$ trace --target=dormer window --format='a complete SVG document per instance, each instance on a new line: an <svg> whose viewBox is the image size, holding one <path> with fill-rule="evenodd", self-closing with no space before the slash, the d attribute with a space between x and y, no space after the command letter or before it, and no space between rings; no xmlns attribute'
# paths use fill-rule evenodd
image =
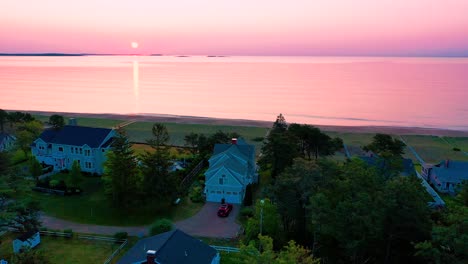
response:
<svg viewBox="0 0 468 264"><path fill-rule="evenodd" d="M58 150L59 152L63 152L63 147L59 147Z"/></svg>
<svg viewBox="0 0 468 264"><path fill-rule="evenodd" d="M219 185L223 185L225 181L224 181L226 176L225 175L221 175L223 176L219 178Z"/></svg>

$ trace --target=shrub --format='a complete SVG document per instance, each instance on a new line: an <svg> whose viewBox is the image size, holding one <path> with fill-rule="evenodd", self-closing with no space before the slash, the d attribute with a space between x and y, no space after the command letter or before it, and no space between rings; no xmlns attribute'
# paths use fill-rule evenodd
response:
<svg viewBox="0 0 468 264"><path fill-rule="evenodd" d="M192 202L197 203L202 203L204 200L202 194L202 187L200 186L195 186L190 190L189 197Z"/></svg>
<svg viewBox="0 0 468 264"><path fill-rule="evenodd" d="M166 232L167 232L173 229L173 225L171 221L168 219L163 218L156 221L151 225L150 230L150 235L152 236Z"/></svg>
<svg viewBox="0 0 468 264"><path fill-rule="evenodd" d="M71 229L65 229L64 228L63 233L68 234L70 234L70 237L74 236L73 235L73 230Z"/></svg>
<svg viewBox="0 0 468 264"><path fill-rule="evenodd" d="M247 185L246 190L245 197L243 202L244 206L251 206L253 202L253 188L252 184L248 184L250 185Z"/></svg>
<svg viewBox="0 0 468 264"><path fill-rule="evenodd" d="M240 211L241 216L247 218L253 217L254 213L253 209L250 207L243 207Z"/></svg>
<svg viewBox="0 0 468 264"><path fill-rule="evenodd" d="M455 147L454 146L453 151L461 151L461 149L457 147Z"/></svg>
<svg viewBox="0 0 468 264"><path fill-rule="evenodd" d="M50 187L55 189L57 185L58 187L59 184L59 180L51 180L49 183Z"/></svg>
<svg viewBox="0 0 468 264"><path fill-rule="evenodd" d="M128 235L128 233L126 232L118 232L116 233L115 233L113 237L118 240L123 240L127 239Z"/></svg>

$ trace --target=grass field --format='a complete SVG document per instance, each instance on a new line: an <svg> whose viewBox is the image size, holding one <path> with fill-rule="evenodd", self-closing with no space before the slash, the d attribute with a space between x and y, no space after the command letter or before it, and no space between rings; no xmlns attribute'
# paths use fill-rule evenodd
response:
<svg viewBox="0 0 468 264"><path fill-rule="evenodd" d="M111 255L113 251L119 247L119 244L74 238L63 238L47 236L41 236L41 243L33 250L41 250L46 256L52 264L73 263L75 264L102 263ZM13 253L12 242L17 235L13 233L9 233L2 237L2 242L0 245L0 259L3 258L9 260Z"/></svg>
<svg viewBox="0 0 468 264"><path fill-rule="evenodd" d="M405 135L403 137L409 145L413 147L417 153L421 156L424 161L430 163L435 163L445 159L460 160L468 161L468 157L462 153L458 151L453 151L452 147L437 136L433 136ZM468 138L458 138L454 140L462 142Z"/></svg>
<svg viewBox="0 0 468 264"><path fill-rule="evenodd" d="M93 118L80 117L76 118L78 125L83 126L95 127L104 128L111 128L125 121L123 120L110 119L94 118ZM42 121L42 122L46 122L49 120L49 116L37 115L33 115L35 119ZM64 117L65 121L65 124L68 124L69 120L69 118L68 117Z"/></svg>
<svg viewBox="0 0 468 264"><path fill-rule="evenodd" d="M190 158L194 157L193 156L187 149L175 147L171 147L169 151L170 151L170 156L177 159ZM149 145L145 144L138 144L138 143L132 145L132 149L133 149L136 155L141 155L145 153L146 151L151 152L155 151Z"/></svg>
<svg viewBox="0 0 468 264"><path fill-rule="evenodd" d="M176 221L190 217L201 209L202 205L193 203L187 198L183 198L181 203L176 206L170 205L157 207L156 210L154 204L126 210L118 209L111 206L104 192L101 179L99 178L91 178L83 177L83 181L82 186L85 192L81 195L75 196L58 196L35 192L28 192L23 195L40 202L41 207L44 212L49 215L66 220L82 223L102 225L129 226L138 226L151 224L155 219L163 217Z"/></svg>
<svg viewBox="0 0 468 264"><path fill-rule="evenodd" d="M255 138L265 136L268 129L259 127L246 127L238 126L216 125L188 124L168 123L164 123L168 130L170 137L170 144L177 146L184 146L184 136L192 132L195 133L208 135L213 134L220 130L224 132L237 132L248 141L250 142ZM155 122L137 122L125 127L131 141L136 142L144 142L152 137L152 127Z"/></svg>

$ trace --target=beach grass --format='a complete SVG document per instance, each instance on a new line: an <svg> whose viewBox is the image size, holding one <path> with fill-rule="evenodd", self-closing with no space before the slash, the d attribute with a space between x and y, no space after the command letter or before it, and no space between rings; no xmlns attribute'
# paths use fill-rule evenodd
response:
<svg viewBox="0 0 468 264"><path fill-rule="evenodd" d="M174 146L184 146L184 137L190 133L193 133L209 135L216 133L217 131L230 132L238 132L247 142L260 144L253 141L255 138L264 137L267 132L268 128L245 126L212 125L200 124L192 124L170 123L162 123L167 127L170 137L170 144ZM131 141L141 143L145 142L152 137L152 127L155 122L137 122L125 127L125 129Z"/></svg>
<svg viewBox="0 0 468 264"><path fill-rule="evenodd" d="M437 136L406 135L402 136L412 148L413 147L417 153L421 156L424 161L428 163L437 163L445 159L468 161L468 157L462 153L458 151L454 151L452 146L443 141L444 140ZM459 138L460 142L463 142L468 139L468 138Z"/></svg>
<svg viewBox="0 0 468 264"><path fill-rule="evenodd" d="M124 120L114 119L98 118L80 117L76 117L77 124L80 126L94 127L103 128L111 128L116 126L126 121ZM49 120L49 116L43 115L33 115L33 117L40 121L45 123ZM64 117L65 121L65 124L69 124L68 123L71 117Z"/></svg>

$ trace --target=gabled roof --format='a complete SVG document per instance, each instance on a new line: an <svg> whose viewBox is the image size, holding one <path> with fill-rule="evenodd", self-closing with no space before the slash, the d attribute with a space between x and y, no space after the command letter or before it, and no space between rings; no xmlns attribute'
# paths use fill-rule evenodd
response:
<svg viewBox="0 0 468 264"><path fill-rule="evenodd" d="M254 158L255 156L255 147L256 146L247 144L244 140L240 139L238 139L236 144L216 144L214 147L213 156L226 151L230 149L236 149L242 153L248 159Z"/></svg>
<svg viewBox="0 0 468 264"><path fill-rule="evenodd" d="M123 256L117 263L120 264L124 264L146 262L146 252L149 250L156 250L156 262L163 264L185 264L194 263L207 264L211 263L213 259L216 255L217 251L208 245L197 239L177 229L162 234L143 239L142 239Z"/></svg>
<svg viewBox="0 0 468 264"><path fill-rule="evenodd" d="M10 134L4 133L0 133L0 141L1 143L4 139L11 138L9 139L14 140L16 139L15 136L14 136Z"/></svg>
<svg viewBox="0 0 468 264"><path fill-rule="evenodd" d="M92 148L96 148L100 146L112 130L112 129L101 128L97 128L78 126L65 126L59 130L51 129L47 129L38 137L47 143L61 144L66 145L78 146L82 146L86 144Z"/></svg>
<svg viewBox="0 0 468 264"><path fill-rule="evenodd" d="M468 180L468 162L458 161L448 160L448 168L446 162L447 161L442 161L437 165L433 167L434 172L436 173L437 177L440 182L452 182L456 183L460 182L464 180Z"/></svg>

